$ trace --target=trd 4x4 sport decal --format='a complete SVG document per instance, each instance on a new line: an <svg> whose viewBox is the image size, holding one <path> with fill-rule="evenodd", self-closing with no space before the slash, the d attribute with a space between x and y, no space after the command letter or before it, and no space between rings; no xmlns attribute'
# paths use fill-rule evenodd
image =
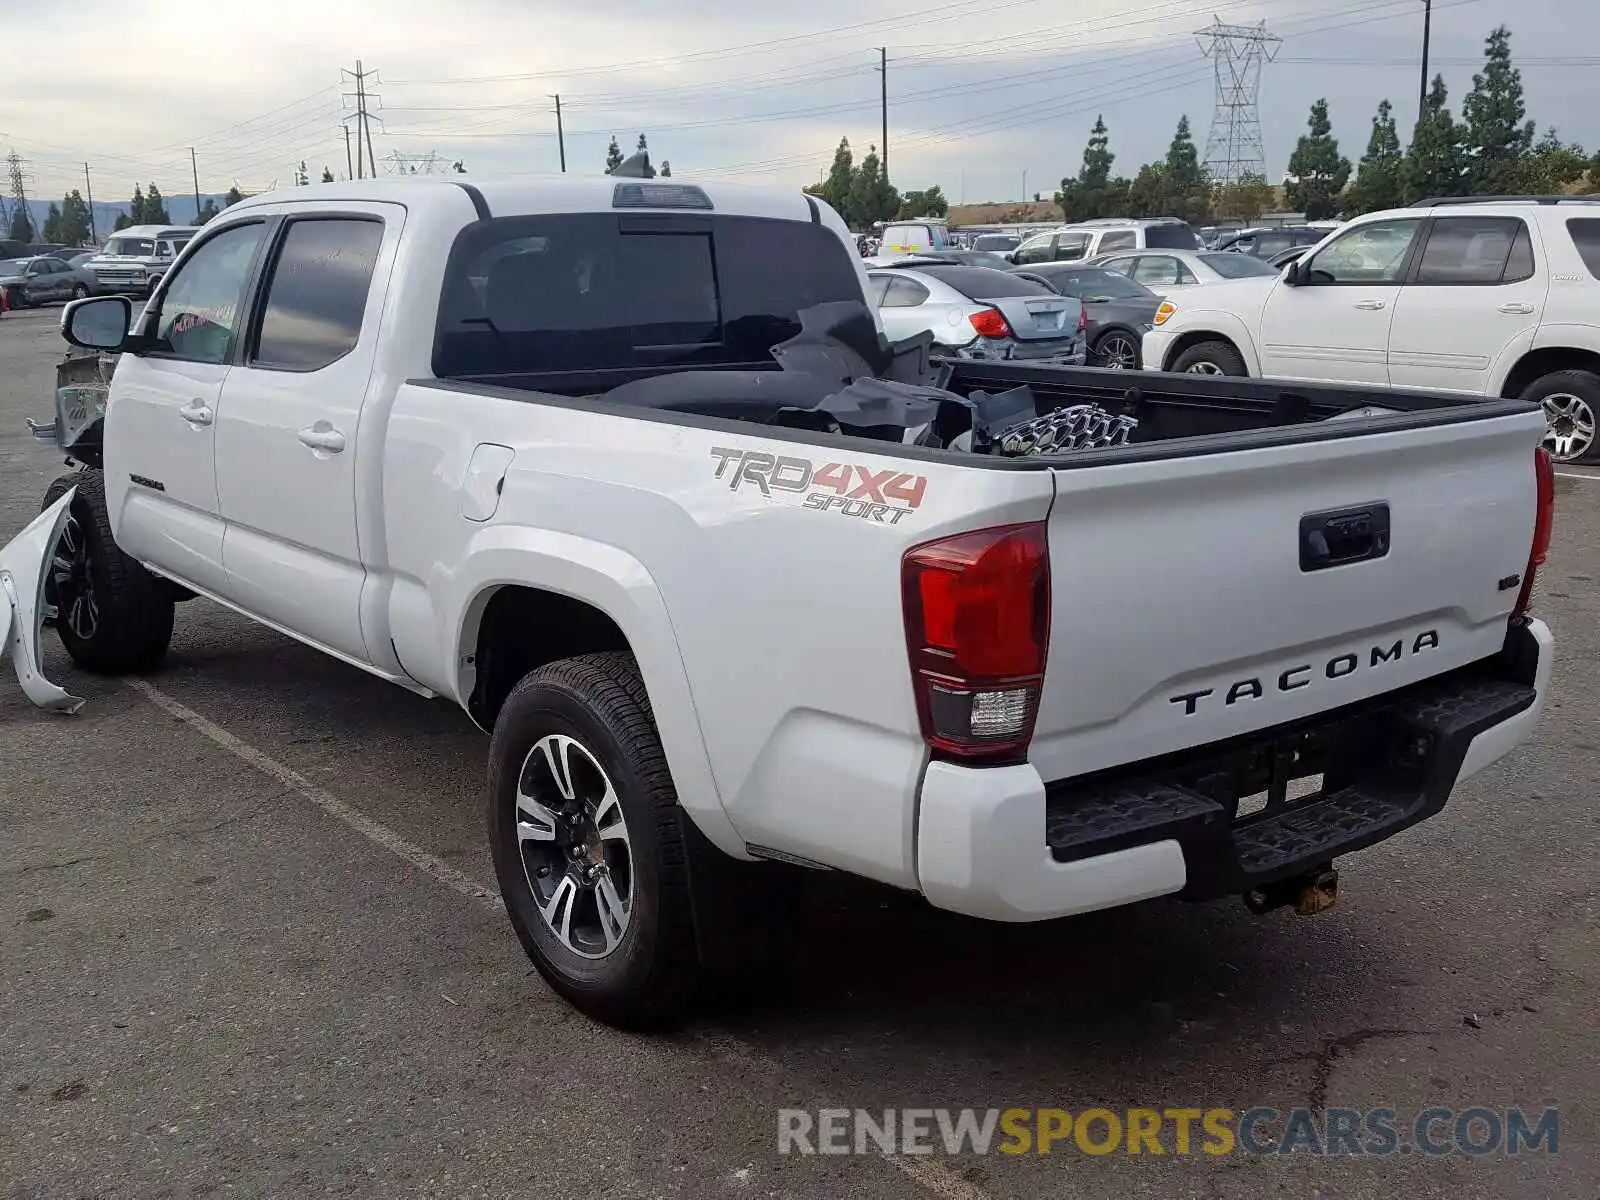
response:
<svg viewBox="0 0 1600 1200"><path fill-rule="evenodd" d="M876 470L860 463L830 462L820 466L805 458L727 448L712 448L711 453L716 460L715 479L727 479L730 491L753 486L768 496L778 493L805 493L804 507L825 512L836 511L848 517L896 525L915 510L923 501L928 479L894 469Z"/></svg>

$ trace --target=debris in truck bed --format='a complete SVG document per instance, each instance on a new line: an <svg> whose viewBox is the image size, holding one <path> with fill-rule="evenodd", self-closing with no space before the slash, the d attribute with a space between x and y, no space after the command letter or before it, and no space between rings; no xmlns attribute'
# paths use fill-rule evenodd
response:
<svg viewBox="0 0 1600 1200"><path fill-rule="evenodd" d="M1087 449L1107 448L1126 444L1138 423L1135 418L1114 414L1094 404L1081 404L1058 409L1008 429L999 437L999 452L1004 455L1018 457Z"/></svg>

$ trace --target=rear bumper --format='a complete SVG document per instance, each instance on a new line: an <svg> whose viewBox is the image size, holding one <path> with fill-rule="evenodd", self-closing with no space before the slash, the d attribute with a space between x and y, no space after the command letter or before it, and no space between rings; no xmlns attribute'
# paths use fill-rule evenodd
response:
<svg viewBox="0 0 1600 1200"><path fill-rule="evenodd" d="M925 773L918 819L917 863L920 888L934 906L986 919L1019 922L1065 916L1175 893L1194 900L1236 894L1301 875L1345 854L1374 844L1441 811L1456 783L1496 761L1527 737L1548 699L1552 637L1541 621L1514 629L1501 656L1398 692L1249 738L1048 787L1031 765L982 769L934 762ZM1293 801L1284 795L1289 777L1323 773L1321 791ZM1267 792L1266 810L1237 816L1240 795Z"/></svg>

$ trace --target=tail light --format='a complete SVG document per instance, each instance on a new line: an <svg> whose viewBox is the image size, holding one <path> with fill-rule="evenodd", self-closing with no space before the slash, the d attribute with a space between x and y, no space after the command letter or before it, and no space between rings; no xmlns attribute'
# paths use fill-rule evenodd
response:
<svg viewBox="0 0 1600 1200"><path fill-rule="evenodd" d="M1080 314L1077 328L1079 333L1085 333L1088 328L1088 318L1086 305L1080 303Z"/></svg>
<svg viewBox="0 0 1600 1200"><path fill-rule="evenodd" d="M902 559L902 585L909 658L923 737L933 751L964 760L1014 761L1023 756L1033 734L1044 673L1049 633L1050 581L1045 523L1037 522L968 532L911 548Z"/></svg>
<svg viewBox="0 0 1600 1200"><path fill-rule="evenodd" d="M1012 331L1003 314L998 309L990 307L969 316L970 323L979 335L987 337L1012 337Z"/></svg>
<svg viewBox="0 0 1600 1200"><path fill-rule="evenodd" d="M1554 503L1554 473L1553 462L1547 450L1541 446L1535 449L1535 467L1537 498L1536 520L1530 554L1521 589L1512 618L1520 618L1529 615L1538 570L1546 560L1553 533Z"/></svg>

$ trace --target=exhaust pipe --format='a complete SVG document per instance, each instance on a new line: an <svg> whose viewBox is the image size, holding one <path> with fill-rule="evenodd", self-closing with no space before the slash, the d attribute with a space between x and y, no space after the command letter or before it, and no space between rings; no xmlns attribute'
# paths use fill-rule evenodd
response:
<svg viewBox="0 0 1600 1200"><path fill-rule="evenodd" d="M1338 873L1330 863L1297 876L1245 893L1243 898L1249 911L1258 916L1292 905L1297 914L1303 916L1316 915L1332 907L1337 901Z"/></svg>

